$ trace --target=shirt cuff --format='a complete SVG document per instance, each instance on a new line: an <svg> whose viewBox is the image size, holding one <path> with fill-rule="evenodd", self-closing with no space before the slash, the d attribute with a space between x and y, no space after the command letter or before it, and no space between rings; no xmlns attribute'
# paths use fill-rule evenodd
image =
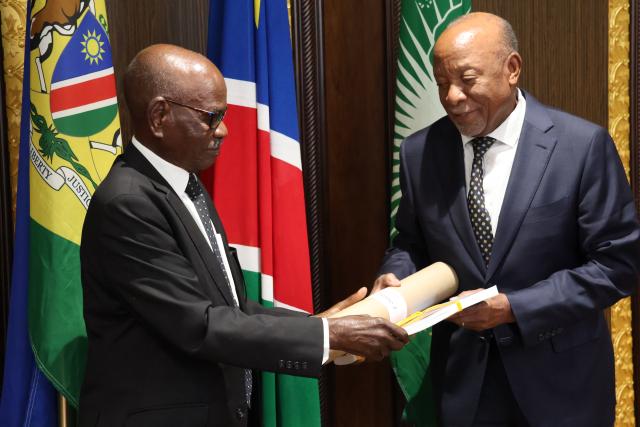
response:
<svg viewBox="0 0 640 427"><path fill-rule="evenodd" d="M328 362L329 356L329 331L328 322L326 318L321 318L323 325L323 354L322 363L323 365Z"/></svg>

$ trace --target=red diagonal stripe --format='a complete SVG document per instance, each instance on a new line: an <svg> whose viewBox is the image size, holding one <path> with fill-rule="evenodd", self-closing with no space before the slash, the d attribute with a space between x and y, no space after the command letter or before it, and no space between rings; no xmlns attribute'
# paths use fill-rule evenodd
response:
<svg viewBox="0 0 640 427"><path fill-rule="evenodd" d="M50 101L52 113L59 111L77 107L112 98L116 96L116 91L114 75L111 74L106 76L73 85L58 89L54 89L51 93Z"/></svg>

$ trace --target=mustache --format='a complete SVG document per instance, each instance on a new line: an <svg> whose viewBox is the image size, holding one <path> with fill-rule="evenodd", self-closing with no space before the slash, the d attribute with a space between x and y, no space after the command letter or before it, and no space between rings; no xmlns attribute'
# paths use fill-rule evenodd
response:
<svg viewBox="0 0 640 427"><path fill-rule="evenodd" d="M474 111L471 109L466 109L462 110L449 110L449 113L455 115L459 115L468 113Z"/></svg>

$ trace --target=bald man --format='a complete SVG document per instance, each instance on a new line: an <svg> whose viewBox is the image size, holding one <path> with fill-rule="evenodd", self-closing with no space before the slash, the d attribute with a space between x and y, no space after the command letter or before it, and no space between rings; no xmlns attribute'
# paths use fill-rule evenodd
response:
<svg viewBox="0 0 640 427"><path fill-rule="evenodd" d="M140 52L129 66L124 79L125 96L132 119L134 137L93 196L83 228L81 251L84 310L88 339L88 360L80 400L80 426L174 427L179 426L245 426L254 386L251 369L317 377L331 347L378 360L407 343L406 331L382 319L357 316L341 319L322 319L283 309L267 309L247 299L240 269L212 203L195 174L213 164L227 131L223 118L227 105L224 79L216 67L203 56L175 46L157 44ZM323 314L324 316L364 297L365 288Z"/></svg>
<svg viewBox="0 0 640 427"><path fill-rule="evenodd" d="M541 104L531 95L517 88L522 62L512 28L504 19L485 13L472 13L452 23L440 36L434 48L434 72L441 102L448 115L404 140L400 153L402 198L396 224L399 233L387 253L373 290L396 285L398 280L431 263L442 260L452 266L459 276L461 290L467 292L497 284L500 294L432 328L431 371L441 426L612 426L615 406L613 355L610 335L604 314L605 309L635 290L640 264L639 231L633 200L616 148L606 130L594 124Z"/></svg>

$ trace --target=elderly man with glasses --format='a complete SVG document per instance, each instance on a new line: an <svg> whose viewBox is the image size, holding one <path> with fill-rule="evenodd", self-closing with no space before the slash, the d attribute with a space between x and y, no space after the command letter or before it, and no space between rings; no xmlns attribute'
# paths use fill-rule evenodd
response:
<svg viewBox="0 0 640 427"><path fill-rule="evenodd" d="M216 67L203 56L175 46L157 44L140 52L128 67L124 80L125 98L132 118L134 137L94 195L84 223L81 252L84 310L89 345L86 375L80 398L80 426L245 426L254 384L252 369L316 377L332 348L379 360L408 341L406 331L382 319L359 316L331 319L313 317L283 309L267 309L247 299L240 268L227 241L218 214L196 175L214 162L227 131L223 120L226 107L225 81ZM363 290L319 316L324 316L364 297Z"/></svg>

